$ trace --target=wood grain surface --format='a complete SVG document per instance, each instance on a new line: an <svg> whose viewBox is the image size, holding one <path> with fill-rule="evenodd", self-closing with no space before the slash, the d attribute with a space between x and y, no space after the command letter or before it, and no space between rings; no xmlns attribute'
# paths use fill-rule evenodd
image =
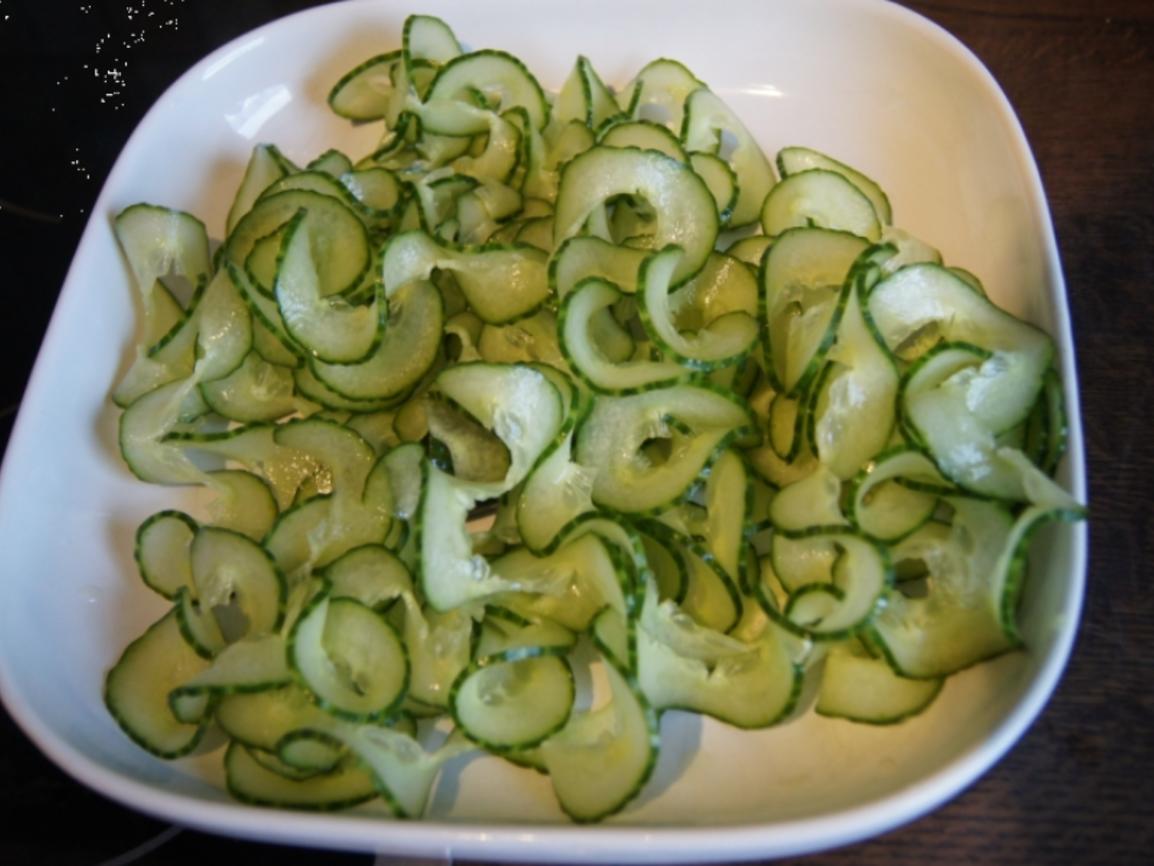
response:
<svg viewBox="0 0 1154 866"><path fill-rule="evenodd" d="M1154 860L1154 552L1154 457L1151 403L1154 399L1154 2L1150 0L943 0L905 3L955 34L989 67L1018 113L1038 162L1050 203L1066 275L1075 333L1091 489L1091 554L1084 619L1072 660L1052 701L1019 744L983 778L935 813L872 841L791 861L812 866L851 864L1149 864ZM0 1L0 59L7 117L25 117L36 134L5 124L0 194L0 242L10 305L19 288L29 299L0 319L0 341L6 358L0 419L6 431L90 204L131 128L164 87L199 56L247 29L311 3L245 0L229 3L164 0L136 4L179 20L133 54L134 86L117 94L115 111L96 98L52 103L60 94L60 76L92 59L94 39L123 25L123 3L53 3ZM6 717L0 713L0 863L9 864L272 864L370 864L373 858L252 844L172 828L126 810L75 784L42 757ZM58 24L44 8L67 7Z"/></svg>

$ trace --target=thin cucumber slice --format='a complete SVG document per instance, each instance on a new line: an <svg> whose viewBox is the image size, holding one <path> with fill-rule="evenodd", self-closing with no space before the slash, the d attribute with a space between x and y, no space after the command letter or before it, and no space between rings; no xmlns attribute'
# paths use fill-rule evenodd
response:
<svg viewBox="0 0 1154 866"><path fill-rule="evenodd" d="M368 403L387 401L395 398L414 386L433 366L439 353L444 316L443 303L440 294L432 284L423 280L417 280L394 292L389 302L389 318L383 338L369 356L356 364L332 364L319 360L310 361L310 371L320 383L348 401Z"/></svg>
<svg viewBox="0 0 1154 866"><path fill-rule="evenodd" d="M814 534L815 529L820 531L826 528L846 526L848 522L841 510L841 482L825 465L819 464L812 473L797 481L782 488L770 503L769 517L776 529L787 536L800 537Z"/></svg>
<svg viewBox="0 0 1154 866"><path fill-rule="evenodd" d="M113 400L125 408L151 390L178 379L185 379L192 384L228 375L240 366L253 344L252 320L245 304L226 273L218 271L208 283L200 285L189 303L189 308L167 334L142 354L140 349L132 365L114 391ZM200 396L189 394L191 400Z"/></svg>
<svg viewBox="0 0 1154 866"><path fill-rule="evenodd" d="M199 219L185 212L146 204L138 204L126 208L114 220L114 232L142 298L146 314L151 307L159 279L170 274L186 278L194 285L207 280L212 271L207 233L204 225Z"/></svg>
<svg viewBox="0 0 1154 866"><path fill-rule="evenodd" d="M461 53L461 46L452 30L446 22L436 16L426 15L409 15L403 24L402 45L403 57L406 65L412 67L422 61L438 67L443 65Z"/></svg>
<svg viewBox="0 0 1154 866"><path fill-rule="evenodd" d="M154 514L144 521L137 530L134 555L140 575L145 585L165 598L174 599L181 588L191 586L192 576L190 561L190 550L193 539L199 527L196 520L183 512L173 510L164 510Z"/></svg>
<svg viewBox="0 0 1154 866"><path fill-rule="evenodd" d="M924 550L921 557L929 569L928 591L924 598L910 598L895 589L887 593L887 603L871 627L870 640L881 648L893 669L903 676L932 679L947 675L1016 647L1018 642L1003 628L1002 608L1007 585L1009 560L1014 520L1003 506L974 499L952 498L948 500L955 509L951 534L938 542L937 547Z"/></svg>
<svg viewBox="0 0 1154 866"><path fill-rule="evenodd" d="M368 215L376 220L387 220L395 217L404 196L404 188L395 173L379 167L347 171L339 177L339 181L351 194Z"/></svg>
<svg viewBox="0 0 1154 866"><path fill-rule="evenodd" d="M266 751L254 748L248 748L250 756L264 768L278 775L294 781L301 781L339 771L342 760L349 764L347 752L341 747L335 744L318 740L313 748L306 754L304 749L293 749ZM290 738L288 742L293 742L295 738ZM289 759L296 763L288 763Z"/></svg>
<svg viewBox="0 0 1154 866"><path fill-rule="evenodd" d="M912 340L931 328L941 340L971 343L998 354L1023 356L1007 359L1001 363L1023 367L1004 388L1015 386L1029 395L1029 399L1013 398L984 408L983 416L994 430L1004 430L1022 421L1029 409L1019 407L1023 401L1031 406L1040 386L1033 380L1040 379L1053 352L1052 341L1035 327L998 308L950 270L930 263L921 263L902 268L871 289L867 310L870 321L887 347L896 353ZM906 360L915 360L907 354L902 354Z"/></svg>
<svg viewBox="0 0 1154 866"><path fill-rule="evenodd" d="M225 259L222 270L226 273L249 310L253 320L253 348L258 351L268 360L295 368L301 365L300 350L287 332L275 300L264 294L247 270Z"/></svg>
<svg viewBox="0 0 1154 866"><path fill-rule="evenodd" d="M226 219L226 234L231 234L237 223L250 209L264 191L287 174L287 169L284 158L273 144L258 144L253 148L250 158Z"/></svg>
<svg viewBox="0 0 1154 866"><path fill-rule="evenodd" d="M731 220L740 194L740 190L735 172L726 161L713 153L695 152L689 155L689 163L706 184L714 198L717 207L719 220L723 226L727 226Z"/></svg>
<svg viewBox="0 0 1154 866"><path fill-rule="evenodd" d="M608 360L614 363L626 362L637 357L638 341L632 332L628 321L624 324L618 320L617 306L612 308L604 308L593 313L589 320L590 337ZM621 306L628 306L628 302L623 302Z"/></svg>
<svg viewBox="0 0 1154 866"><path fill-rule="evenodd" d="M182 405L195 386L195 380L187 379L168 383L138 398L124 411L119 420L118 443L122 457L129 468L139 480L160 484L195 484L203 482L205 474L188 456L180 445L169 441L167 437L178 424Z"/></svg>
<svg viewBox="0 0 1154 866"><path fill-rule="evenodd" d="M287 333L308 354L329 364L348 364L365 360L373 351L380 339L387 316L387 305L382 298L376 298L368 305L349 304L343 297L327 298L321 295L321 280L311 248L313 243L304 222L304 214L300 213L291 220L285 230L278 261L275 293L279 310Z"/></svg>
<svg viewBox="0 0 1154 866"><path fill-rule="evenodd" d="M881 237L881 223L868 197L841 174L823 169L810 169L784 178L765 199L760 215L762 228L766 235L775 237L787 229L803 226L813 226L852 233L875 243Z"/></svg>
<svg viewBox="0 0 1154 866"><path fill-rule="evenodd" d="M426 99L430 101L441 99L457 100L478 90L495 109L502 112L517 107L526 110L533 128L542 129L548 120L548 104L541 86L521 61L502 51L486 49L458 56L448 62L439 70L430 87Z"/></svg>
<svg viewBox="0 0 1154 866"><path fill-rule="evenodd" d="M386 115L393 97L395 68L402 56L399 49L369 58L344 74L333 87L328 95L328 102L334 113L354 121L361 122L383 119Z"/></svg>
<svg viewBox="0 0 1154 866"><path fill-rule="evenodd" d="M192 724L207 719L209 710L223 694L246 693L279 688L291 683L292 677L286 659L284 638L278 634L263 634L230 644L215 656L210 667L173 689L168 696L175 717Z"/></svg>
<svg viewBox="0 0 1154 866"><path fill-rule="evenodd" d="M238 801L263 806L286 807L305 810L331 811L349 808L376 798L378 794L371 774L361 767L353 763L342 765L336 772L315 774L302 779L289 777L270 770L266 764L256 759L246 746L235 741L230 743L225 753L224 766L228 790Z"/></svg>
<svg viewBox="0 0 1154 866"><path fill-rule="evenodd" d="M523 542L532 552L540 554L552 549L568 526L581 515L594 511L592 493L594 470L573 460L573 446L574 430L570 429L564 434L564 438L543 456L526 479L517 504L517 526Z"/></svg>
<svg viewBox="0 0 1154 866"><path fill-rule="evenodd" d="M598 312L606 310L625 296L610 283L599 278L591 277L584 280L564 298L559 313L558 327L561 347L570 365L592 389L605 394L625 394L649 388L666 386L687 378L690 373L677 363L669 361L638 360L621 363L612 363L592 338L592 320Z"/></svg>
<svg viewBox="0 0 1154 866"><path fill-rule="evenodd" d="M884 191L875 181L853 168L820 152L806 147L794 146L784 148L778 152L776 162L783 178L813 169L822 169L842 175L856 187L869 199L881 221L887 225L892 224L892 210L890 202Z"/></svg>
<svg viewBox="0 0 1154 866"><path fill-rule="evenodd" d="M599 512L590 512L573 521L562 536L561 543L566 543L588 534L595 534L609 545L611 554L618 566L619 572L624 578L621 586L628 590L625 599L627 614L631 616L639 607L641 601L640 592L647 582L654 579L646 554L642 535L630 522L610 518Z"/></svg>
<svg viewBox="0 0 1154 866"><path fill-rule="evenodd" d="M378 457L365 478L361 493L361 503L371 511L390 516L395 514L394 494L391 475L382 458ZM356 434L372 448L375 456L379 451L359 434ZM346 422L346 428L356 433L355 427ZM334 473L334 477L339 477L341 473ZM390 522L389 530L393 529Z"/></svg>
<svg viewBox="0 0 1154 866"><path fill-rule="evenodd" d="M445 169L417 180L412 186L413 196L410 201L418 220L418 225L408 226L409 220L403 214L400 228L402 232L419 230L431 236L441 236L447 233L447 225L454 220L457 203L462 195L476 188L479 180L458 172L449 173ZM471 138L466 136L458 139L467 142Z"/></svg>
<svg viewBox="0 0 1154 866"><path fill-rule="evenodd" d="M995 580L1002 582L1003 589L999 607L999 617L1003 631L1011 642L1021 645L1022 638L1018 625L1018 609L1026 575L1026 568L1029 546L1035 533L1049 522L1076 522L1086 519L1086 510L1067 498L1067 502L1057 505L1050 503L1031 505L1020 513L994 567Z"/></svg>
<svg viewBox="0 0 1154 866"><path fill-rule="evenodd" d="M338 494L359 498L363 493L366 480L377 459L370 445L345 425L320 417L291 420L277 427L273 437L276 444L304 453L329 470L332 489Z"/></svg>
<svg viewBox="0 0 1154 866"><path fill-rule="evenodd" d="M360 286L372 262L371 249L364 224L344 198L320 193L310 189L287 189L262 196L237 224L226 240L223 249L223 258L242 270L249 265L250 257L265 239L273 238L299 212L304 211L303 222L317 252L316 265L321 278L320 294L324 296L349 293ZM267 297L272 297L272 272L257 280L259 291Z"/></svg>
<svg viewBox="0 0 1154 866"><path fill-rule="evenodd" d="M733 242L726 250L727 254L755 268L759 268L762 260L773 239L763 235L749 235Z"/></svg>
<svg viewBox="0 0 1154 866"><path fill-rule="evenodd" d="M633 196L647 201L655 209L653 247L660 248L672 244L682 247L684 254L673 275L673 282L680 285L703 267L716 241L719 226L712 195L700 177L688 166L655 151L627 150L595 146L568 162L562 172L555 217L555 245L580 233L593 211L617 196Z"/></svg>
<svg viewBox="0 0 1154 866"><path fill-rule="evenodd" d="M190 753L199 743L206 728L202 722L184 723L174 715L167 698L171 690L205 670L210 663L196 653L183 637L174 611L170 611L128 646L105 678L104 700L115 720L130 738L147 751L164 758L174 758Z"/></svg>
<svg viewBox="0 0 1154 866"><path fill-rule="evenodd" d="M499 325L521 318L535 311L546 300L548 288L544 254L537 248L526 245L499 246L495 245L455 249L441 244L422 232L406 232L394 236L382 251L382 279L386 294L390 297L400 288L415 280L427 280L435 269L448 270L453 273L472 310L485 322Z"/></svg>
<svg viewBox="0 0 1154 866"><path fill-rule="evenodd" d="M649 638L683 658L715 663L723 659L748 653L750 646L740 639L702 625L689 616L671 599L660 600L655 583L646 586L644 601L637 621L639 629L647 634Z"/></svg>
<svg viewBox="0 0 1154 866"><path fill-rule="evenodd" d="M179 590L174 600L174 608L181 633L185 640L200 657L211 660L227 647L230 638L235 639L239 636L238 617L232 616L226 619L233 626L232 632L227 639L222 629L222 622L217 616L217 610L210 606L201 605L192 588L188 587Z"/></svg>
<svg viewBox="0 0 1154 866"><path fill-rule="evenodd" d="M350 550L325 568L322 575L330 583L332 599L351 598L371 608L381 610L395 600L412 591L412 579L409 569L394 552L379 544L369 544Z"/></svg>
<svg viewBox="0 0 1154 866"><path fill-rule="evenodd" d="M760 279L763 295L763 320L768 370L776 387L791 397L804 391L817 374L834 339L847 297L842 288L854 262L867 247L866 241L851 234L819 228L796 228L784 232L768 250L762 264Z"/></svg>
<svg viewBox="0 0 1154 866"><path fill-rule="evenodd" d="M539 655L539 651L562 654L573 649L577 639L576 633L563 625L546 619L527 618L505 605L503 598L499 603L488 606L485 620L473 650L475 659L480 661L490 657L502 657L510 661L523 654L527 656Z"/></svg>
<svg viewBox="0 0 1154 866"><path fill-rule="evenodd" d="M526 196L552 203L556 198L561 167L575 156L591 148L595 142L594 132L582 122L574 121L546 131L545 136L531 128L527 129L522 139L525 144L524 169L521 189Z"/></svg>
<svg viewBox="0 0 1154 866"><path fill-rule="evenodd" d="M500 593L517 590L522 587L493 572L490 563L481 555L473 551L473 539L465 526L469 513L477 500L460 482L434 466L429 466L417 523L420 554L418 571L419 581L428 604L436 611L447 612L466 604L474 603Z"/></svg>
<svg viewBox="0 0 1154 866"><path fill-rule="evenodd" d="M619 671L636 672L637 666L637 617L628 617L606 606L594 619L591 634L592 642L607 664L611 665Z"/></svg>
<svg viewBox="0 0 1154 866"><path fill-rule="evenodd" d="M766 426L768 444L782 460L794 462L806 443L805 430L808 409L810 402L808 393L800 398L791 398L782 393L774 395L769 405Z"/></svg>
<svg viewBox="0 0 1154 866"><path fill-rule="evenodd" d="M680 604L684 612L700 625L722 633L728 632L737 625L743 615L743 602L736 579L727 572L704 546L691 542L684 545L688 575L686 591Z"/></svg>
<svg viewBox="0 0 1154 866"><path fill-rule="evenodd" d="M748 468L737 450L729 450L721 454L711 465L705 487L705 501L707 517L706 543L710 551L723 570L736 582L740 574L740 562L753 506Z"/></svg>
<svg viewBox="0 0 1154 866"><path fill-rule="evenodd" d="M477 136L486 141L486 148L476 155L464 153L451 161L452 168L461 174L475 179L503 182L509 181L516 168L521 151L521 134L517 126L504 116L492 111L449 99L440 99L424 103L420 115L424 130L456 136ZM492 234L492 229L482 231L475 225L485 218L479 210L468 216L464 214L468 202L475 201L467 191L457 199L458 241L468 243L480 242ZM437 224L438 235L446 222Z"/></svg>
<svg viewBox="0 0 1154 866"><path fill-rule="evenodd" d="M567 363L559 345L557 323L554 313L546 307L529 316L503 326L484 325L477 345L479 360L494 363L504 363L508 364L541 362L554 368L563 370L567 369Z"/></svg>
<svg viewBox="0 0 1154 866"><path fill-rule="evenodd" d="M282 513L263 542L290 584L297 585L314 569L321 569L351 550L365 544L384 542L390 530L389 516L381 510L367 506L350 495L337 500L329 493L307 499Z"/></svg>
<svg viewBox="0 0 1154 866"><path fill-rule="evenodd" d="M330 148L308 163L303 173L312 172L324 174L336 179L353 169L352 162L348 156L336 148Z"/></svg>
<svg viewBox="0 0 1154 866"><path fill-rule="evenodd" d="M951 527L948 522L931 519L900 540L890 545L891 555L895 568L895 576L899 585L907 581L918 580L928 577L930 570L928 564L943 551L948 549Z"/></svg>
<svg viewBox="0 0 1154 866"><path fill-rule="evenodd" d="M383 542L389 531L392 517L390 501L366 496L368 480L377 458L370 445L349 428L318 418L310 418L279 426L274 437L278 444L306 456L328 468L331 493L308 499L282 514L264 542L283 571L295 582L310 568L323 567L348 551L363 544Z"/></svg>
<svg viewBox="0 0 1154 866"><path fill-rule="evenodd" d="M233 372L219 379L199 383L199 389L202 397L213 412L229 420L245 423L276 420L297 411L301 401L295 393L293 367L267 362L258 351L251 351Z"/></svg>
<svg viewBox="0 0 1154 866"><path fill-rule="evenodd" d="M441 746L428 752L420 741L401 730L372 724L352 725L343 724L321 732L323 742L334 739L344 744L356 758L360 765L371 773L377 790L398 817L418 818L423 815L436 779L445 763L476 748L459 733L452 734Z"/></svg>
<svg viewBox="0 0 1154 866"><path fill-rule="evenodd" d="M294 681L290 684L272 689L264 689L253 692L234 692L222 695L214 708L214 718L223 731L236 742L267 753L275 752L278 745L287 734L299 728L322 726L332 717L317 706L311 694Z"/></svg>
<svg viewBox="0 0 1154 866"><path fill-rule="evenodd" d="M943 264L940 251L908 232L888 225L883 228L881 239L882 243L893 247L896 251L893 256L881 265L885 273L891 273L907 265L921 263ZM967 272L959 272L959 269L951 269L966 281L977 281ZM980 293L985 294L978 283L975 287Z"/></svg>
<svg viewBox="0 0 1154 866"><path fill-rule="evenodd" d="M893 567L886 549L851 530L831 530L810 536L806 541L820 541L832 546L836 558L832 566L830 582L819 581L805 584L791 592L791 602L782 613L766 606L766 613L787 628L808 637L820 640L839 640L856 635L868 627L886 608L887 589L894 583Z"/></svg>
<svg viewBox="0 0 1154 866"><path fill-rule="evenodd" d="M641 533L647 560L653 572L659 599L672 601L679 604L683 601L688 590L689 578L688 558L682 545L668 544L668 531L664 525L648 520L640 520L637 527Z"/></svg>
<svg viewBox="0 0 1154 866"><path fill-rule="evenodd" d="M574 704L576 689L572 672L564 657L538 648L523 648L481 658L463 673L454 685L450 701L453 718L468 737L491 751L499 752L535 747L562 728L568 720Z"/></svg>
<svg viewBox="0 0 1154 866"><path fill-rule="evenodd" d="M510 457L508 449L501 440L456 405L451 399L435 394L425 402L430 438L449 451L453 476L465 481L485 483L499 482L505 477L510 467Z"/></svg>
<svg viewBox="0 0 1154 866"><path fill-rule="evenodd" d="M256 423L217 433L191 434L170 433L165 441L174 446L228 460L232 460L251 471L259 473L270 484L279 508L283 509L289 506L302 483L322 471L320 464L301 451L280 445L275 440L276 425Z"/></svg>
<svg viewBox="0 0 1154 866"><path fill-rule="evenodd" d="M269 553L259 544L248 537L232 530L213 526L201 526L190 546L192 585L201 610L215 614L227 639L228 609L236 610L238 636L265 634L276 630L283 620L287 591L285 580Z"/></svg>
<svg viewBox="0 0 1154 866"><path fill-rule="evenodd" d="M673 131L678 132L682 129L686 99L703 85L684 64L672 59L660 58L645 65L618 96L619 105L626 114L636 119L648 120L663 124Z"/></svg>
<svg viewBox="0 0 1154 866"><path fill-rule="evenodd" d="M639 288L641 321L651 340L671 359L690 368L706 371L733 365L743 359L755 345L758 335L758 325L752 315L738 309L707 322L693 336L685 335L676 325L671 307L670 286L683 258L683 251L675 247L667 247L646 260L642 265L639 276Z"/></svg>
<svg viewBox="0 0 1154 866"><path fill-rule="evenodd" d="M940 474L935 464L923 453L912 448L900 447L877 457L869 470L863 469L854 481L850 498L849 516L852 522L869 536L881 541L893 543L913 532L930 518L937 505L937 496L926 490L926 486L948 491L950 484ZM904 482L914 481L917 487Z"/></svg>
<svg viewBox="0 0 1154 866"><path fill-rule="evenodd" d="M345 597L335 598L324 593L311 603L294 627L289 639L288 652L293 670L316 697L320 706L338 717L355 721L380 721L388 718L396 711L405 695L409 678L408 656L402 641L383 616L355 599Z"/></svg>
<svg viewBox="0 0 1154 866"><path fill-rule="evenodd" d="M734 257L719 253L712 253L700 273L687 283L669 294L669 302L675 326L682 331L698 331L713 321L735 312L741 312L754 316L758 313L760 291L755 274Z"/></svg>
<svg viewBox="0 0 1154 866"><path fill-rule="evenodd" d="M552 250L553 230L553 220L551 216L527 218L521 222L514 235L508 239L511 243L526 244L536 247L546 252Z"/></svg>
<svg viewBox="0 0 1154 866"><path fill-rule="evenodd" d="M210 472L208 482L216 495L209 505L210 522L217 526L237 532L257 542L265 537L277 518L279 512L275 496L268 482L256 474L241 469L226 469Z"/></svg>
<svg viewBox="0 0 1154 866"><path fill-rule="evenodd" d="M688 156L675 134L663 125L651 121L622 119L607 125L598 136L597 144L604 146L658 151L681 162L688 162Z"/></svg>
<svg viewBox="0 0 1154 866"><path fill-rule="evenodd" d="M900 418L906 438L923 447L925 443L923 433L911 424L910 412L928 392L931 400L936 396L933 392L939 385L965 370L976 368L991 358L991 353L980 347L966 342L944 342L938 344L928 351L906 370L901 383L899 398L902 410ZM971 419L970 427L976 427L976 419Z"/></svg>
<svg viewBox="0 0 1154 866"><path fill-rule="evenodd" d="M330 387L315 374L313 368L319 361L309 366L303 366L294 370L293 374L294 384L306 405L313 404L312 410L306 414L321 411L350 414L372 413L392 410L396 416L400 416L400 410L412 392L412 388L403 390L399 393L377 399L369 398L349 398Z"/></svg>
<svg viewBox="0 0 1154 866"><path fill-rule="evenodd" d="M202 293L200 285L190 300L188 311L161 282L161 289L155 292L152 307L142 312L141 337L135 348L132 361L112 392L111 398L118 407L125 408L144 394L164 384L191 375L195 362L195 329L190 326L191 316Z"/></svg>
<svg viewBox="0 0 1154 866"><path fill-rule="evenodd" d="M600 610L606 605L624 614L630 609L630 579L610 544L599 536L591 533L569 540L547 556L535 556L525 548L518 548L495 560L492 565L495 571L516 585L540 586L551 585L554 591L546 593L519 593L499 597L496 601L519 614L534 620L555 622L575 632L585 631Z"/></svg>
<svg viewBox="0 0 1154 866"><path fill-rule="evenodd" d="M659 710L675 708L703 713L740 728L758 728L771 726L787 716L795 706L801 685L801 669L792 661L786 636L773 623L766 623L762 635L751 643L744 643L720 633L686 623L671 604L657 605L651 592L642 611L638 640L638 676L641 687L652 705Z"/></svg>
<svg viewBox="0 0 1154 866"><path fill-rule="evenodd" d="M660 742L657 714L644 697L635 681L620 672L611 664L606 664L605 670L610 682L612 697L610 702L597 709L572 715L567 725L539 746L539 754L548 771L561 808L574 820L583 823L600 820L621 810L639 794L653 771Z"/></svg>
<svg viewBox="0 0 1154 866"><path fill-rule="evenodd" d="M563 127L572 122L577 122L591 130L598 130L609 120L620 114L620 109L612 93L599 76L586 56L579 56L572 70L562 86L554 103L550 120L555 127Z"/></svg>
<svg viewBox="0 0 1154 866"><path fill-rule="evenodd" d="M591 277L601 278L611 283L626 294L632 294L637 290L640 267L649 254L645 251L616 245L596 237L578 235L564 241L557 248L549 262L549 284L558 299L563 299L582 281Z"/></svg>
<svg viewBox="0 0 1154 866"><path fill-rule="evenodd" d="M831 648L825 659L815 711L820 715L877 725L895 724L922 713L939 695L944 681L940 679L911 679L897 676L884 660L839 645Z"/></svg>
<svg viewBox="0 0 1154 866"><path fill-rule="evenodd" d="M509 469L504 478L495 483L467 485L478 498L493 498L501 495L520 483L533 467L538 458L557 436L565 420L564 406L560 393L549 378L537 368L526 365L495 365L475 363L457 365L440 372L434 384L435 390L453 401L502 442L510 455Z"/></svg>
<svg viewBox="0 0 1154 866"><path fill-rule="evenodd" d="M424 610L412 595L404 595L405 611L403 637L410 656L411 673L409 695L413 699L436 708L448 708L452 685L471 662L476 638L475 622L468 612L456 609L442 613L429 609Z"/></svg>
<svg viewBox="0 0 1154 866"><path fill-rule="evenodd" d="M448 318L444 327L446 343L446 360L451 363L481 360L478 344L485 326L482 320L469 310L463 310Z"/></svg>
<svg viewBox="0 0 1154 866"><path fill-rule="evenodd" d="M726 443L741 437L753 422L746 408L731 396L701 385L678 385L624 397L607 397L597 400L588 417L579 425L575 443L576 462L594 471L592 498L600 506L630 514L659 510L683 496L705 466ZM652 440L666 440L672 447L664 462L656 463L642 449ZM672 417L689 426L691 433L681 434L668 423Z"/></svg>
<svg viewBox="0 0 1154 866"><path fill-rule="evenodd" d="M358 202L346 186L339 181L339 172L351 170L347 157L337 151L330 151L328 156L318 158L317 167L310 164L309 168L286 176L274 182L266 189L262 196L270 196L289 190L301 190L313 192L333 198L363 217L368 217L361 210ZM273 245L271 238L281 234L281 230L276 230L270 237L259 240L248 260L249 265L256 274L263 274L267 266L263 259L266 252L265 244ZM325 163L330 160L337 162L329 170L325 170Z"/></svg>
<svg viewBox="0 0 1154 866"><path fill-rule="evenodd" d="M762 204L776 189L773 167L757 142L734 111L708 88L700 88L686 98L684 119L681 135L688 150L712 153L725 158L736 177L736 199L729 220L730 226L736 228L756 222L762 210ZM732 146L728 145L727 139L732 139Z"/></svg>
<svg viewBox="0 0 1154 866"><path fill-rule="evenodd" d="M995 457L996 436L1025 420L1041 392L1045 373L1053 354L1053 343L1045 333L1001 310L950 271L932 264L908 265L879 283L870 294L867 313L878 334L892 352L930 330L948 342L971 344L987 354L980 362L939 378L923 370L917 386L904 385L903 408L909 422L947 476L973 492L1011 499L1024 498L1016 473Z"/></svg>
<svg viewBox="0 0 1154 866"><path fill-rule="evenodd" d="M898 370L890 354L877 342L864 317L863 306L871 282L880 276L875 258L888 258L889 248L881 247L865 252L851 270L845 291L848 295L835 340L827 355L827 366L819 377L816 395L811 398L809 423L812 450L840 479L849 479L886 447L897 422L896 401L899 385Z"/></svg>
<svg viewBox="0 0 1154 866"><path fill-rule="evenodd" d="M422 447L414 443L397 445L381 458L381 466L386 473L393 503L393 514L398 519L408 521L414 517L419 507L424 485L427 468Z"/></svg>
<svg viewBox="0 0 1154 866"><path fill-rule="evenodd" d="M1026 498L1018 471L997 455L999 444L995 436L971 408L975 405L966 397L973 388L982 399L981 380L998 377L999 369L990 353L969 344L943 343L920 359L908 372L902 384L900 396L903 423L907 425L913 440L929 451L941 472L962 487L985 495L1008 499Z"/></svg>
<svg viewBox="0 0 1154 866"><path fill-rule="evenodd" d="M226 272L218 271L208 283L203 296L196 308L195 315L197 361L193 371L197 381L207 381L227 376L239 367L253 347L252 318L246 304Z"/></svg>

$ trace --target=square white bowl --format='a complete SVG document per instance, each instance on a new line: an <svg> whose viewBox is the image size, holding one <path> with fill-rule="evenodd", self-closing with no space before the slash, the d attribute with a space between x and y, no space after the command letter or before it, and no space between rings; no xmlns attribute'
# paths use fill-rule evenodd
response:
<svg viewBox="0 0 1154 866"><path fill-rule="evenodd" d="M909 821L956 794L998 760L1040 712L1066 664L1079 616L1086 558L1085 525L1051 527L1036 544L1022 620L1030 648L954 676L929 712L897 727L876 728L820 718L810 712L771 730L747 733L670 712L663 725L663 753L654 779L632 807L599 827L576 827L564 821L543 778L488 757L451 768L424 821L399 823L370 814L290 814L231 802L221 785L218 755L166 764L142 752L119 731L100 700L103 675L124 646L164 609L136 579L130 544L138 522L160 507L194 507L192 493L140 484L124 469L115 446L116 412L106 396L125 363L135 328L132 294L110 227L117 211L140 200L191 210L220 238L229 202L254 142L272 141L302 163L333 145L359 155L374 142L376 128L355 129L329 112L324 96L339 75L358 61L398 45L401 22L411 10L441 15L468 46L505 48L521 58L554 91L582 52L609 83L621 86L647 61L663 55L683 61L737 110L768 153L795 143L823 150L871 174L891 195L896 224L937 245L947 259L980 275L995 300L1054 335L1070 413L1070 450L1059 478L1081 502L1086 497L1069 311L1050 218L1033 157L1005 96L977 59L943 30L901 7L869 0L731 0L721 9L661 0L536 3L531 0L426 0L417 10L394 0L364 0L319 7L267 25L223 47L193 67L160 99L129 140L98 200L63 289L10 442L0 483L0 692L10 713L45 753L80 781L134 808L197 828L272 841L403 854L545 861L675 862L783 856L852 842Z"/></svg>

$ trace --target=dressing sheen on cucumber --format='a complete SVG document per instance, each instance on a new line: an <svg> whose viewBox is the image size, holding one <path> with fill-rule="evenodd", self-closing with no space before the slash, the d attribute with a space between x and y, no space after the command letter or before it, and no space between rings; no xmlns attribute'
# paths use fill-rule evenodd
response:
<svg viewBox="0 0 1154 866"><path fill-rule="evenodd" d="M582 56L555 96L518 59L500 50L466 51L443 20L418 14L406 19L400 44L356 65L331 88L330 108L353 122L382 124L380 141L366 154L328 150L298 164L273 143L258 143L221 227L152 203L126 207L113 225L143 315L131 364L110 394L120 410L119 445L128 469L144 482L205 487L200 509L157 511L138 528L134 553L142 583L171 606L128 645L105 679L106 706L129 738L157 757L175 759L220 738L227 789L242 802L298 809L339 809L375 802L394 817L422 817L446 763L487 758L548 775L560 810L576 822L596 822L626 809L648 785L661 749L661 714L693 712L741 730L795 723L806 694L829 723L897 724L930 708L952 673L1023 646L1016 619L1033 533L1049 521L1084 519L1084 510L1052 479L1066 448L1064 397L1048 335L996 306L969 272L943 263L936 249L896 226L887 193L860 170L809 147L787 146L770 159L733 111L682 63L655 59L616 92Z"/></svg>

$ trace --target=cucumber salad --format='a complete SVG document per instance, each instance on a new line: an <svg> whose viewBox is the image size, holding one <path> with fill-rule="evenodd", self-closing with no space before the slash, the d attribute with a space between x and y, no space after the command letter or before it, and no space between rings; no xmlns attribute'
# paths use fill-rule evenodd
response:
<svg viewBox="0 0 1154 866"><path fill-rule="evenodd" d="M555 96L516 58L500 50L465 50L444 21L418 15L406 20L400 47L360 63L333 85L328 101L337 115L383 130L370 154L327 151L299 166L272 144L256 145L224 225L207 227L191 214L144 202L121 211L114 227L142 313L137 352L114 391L123 461L142 482L201 487L201 511L161 510L138 527L134 556L145 586L171 603L166 614L129 643L106 677L105 703L128 737L156 756L174 759L221 743L228 790L244 803L331 810L376 800L398 818L423 815L445 762L489 755L548 776L561 810L580 823L621 812L645 788L662 746L661 715L670 710L703 714L740 729L789 724L808 711L864 724L893 724L926 710L951 674L1022 646L1017 619L1031 535L1049 521L1083 519L1084 511L1052 478L1066 448L1063 396L1050 336L992 303L978 278L895 224L886 192L859 169L803 145L766 155L731 108L679 61L658 58L617 91L581 56Z"/></svg>

